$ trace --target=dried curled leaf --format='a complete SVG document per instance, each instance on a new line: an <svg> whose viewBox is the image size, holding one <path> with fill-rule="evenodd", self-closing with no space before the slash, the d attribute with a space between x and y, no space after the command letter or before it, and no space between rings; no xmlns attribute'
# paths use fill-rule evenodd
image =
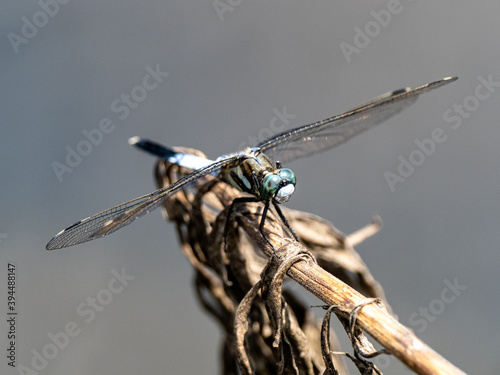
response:
<svg viewBox="0 0 500 375"><path fill-rule="evenodd" d="M388 353L384 350L380 351L376 351L371 344L363 334L362 330L356 325L356 320L361 309L368 304L373 303L380 304L380 299L367 299L352 310L346 319L344 309L338 306L325 306L326 311L323 321L321 338L323 358L327 367L324 374L333 375L339 374L333 363L333 358L332 354L343 355L351 359L362 375L382 375L382 372L371 362L365 359L374 357L380 354ZM330 349L330 318L332 311L337 315L351 341L354 351L354 356L346 352L332 352Z"/></svg>

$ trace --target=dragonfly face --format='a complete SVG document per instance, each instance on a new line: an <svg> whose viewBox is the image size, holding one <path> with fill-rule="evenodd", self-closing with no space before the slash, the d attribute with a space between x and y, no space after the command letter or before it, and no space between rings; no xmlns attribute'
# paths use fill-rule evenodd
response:
<svg viewBox="0 0 500 375"><path fill-rule="evenodd" d="M449 77L414 89L406 88L386 93L348 111L339 115L283 132L266 140L249 150L223 156L214 161L201 158L189 154L179 153L153 142L133 137L131 143L155 155L193 171L173 184L99 213L78 222L60 232L47 244L46 249L51 250L74 245L105 236L129 224L136 219L161 206L170 197L187 187L198 182L205 175L214 175L234 187L253 196L238 198L238 202L265 202L259 231L264 235L263 228L267 211L272 203L283 222L297 239L277 204L287 202L294 192L296 181L294 173L289 168L282 168L278 162L288 162L333 148L366 131L396 115L414 103L419 95L455 81L458 77Z"/></svg>
<svg viewBox="0 0 500 375"><path fill-rule="evenodd" d="M261 196L265 199L273 199L279 203L283 203L287 202L295 190L296 178L294 172L287 168L283 168L277 170L273 173L268 174L263 180L261 184L260 189Z"/></svg>

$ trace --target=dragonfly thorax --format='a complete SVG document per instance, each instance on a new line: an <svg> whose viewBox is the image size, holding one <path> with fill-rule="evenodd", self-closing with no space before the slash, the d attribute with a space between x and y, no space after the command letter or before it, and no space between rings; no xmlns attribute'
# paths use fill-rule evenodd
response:
<svg viewBox="0 0 500 375"><path fill-rule="evenodd" d="M278 203L283 203L287 201L293 193L295 189L296 179L295 175L289 168L274 168L270 160L263 154L254 155L246 154L226 166L219 175L220 178L239 190L250 194L262 200L274 200Z"/></svg>

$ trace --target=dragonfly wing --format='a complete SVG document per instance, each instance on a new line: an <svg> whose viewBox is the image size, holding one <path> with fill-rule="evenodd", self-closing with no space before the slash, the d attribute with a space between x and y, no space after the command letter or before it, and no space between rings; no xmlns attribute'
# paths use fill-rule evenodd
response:
<svg viewBox="0 0 500 375"><path fill-rule="evenodd" d="M377 97L366 103L342 114L311 124L302 126L293 130L284 132L261 143L254 148L254 152L263 152L273 161L287 162L333 148L347 141L353 137L385 121L399 113L415 102L420 94L442 86L456 80L458 77L450 77L431 83L412 90L408 88L393 91Z"/></svg>
<svg viewBox="0 0 500 375"><path fill-rule="evenodd" d="M189 169L196 170L204 168L214 163L214 161L196 156L191 154L181 152L177 152L160 144L150 140L136 136L129 139L129 144L135 146L144 151L175 164Z"/></svg>
<svg viewBox="0 0 500 375"><path fill-rule="evenodd" d="M50 240L46 247L47 250L51 250L58 249L82 243L110 234L128 225L136 219L161 206L165 200L179 191L196 182L205 175L212 174L218 174L220 170L226 163L230 162L234 158L228 158L216 162L202 169L193 172L179 180L173 184L147 195L142 196L104 211L82 220L63 230Z"/></svg>

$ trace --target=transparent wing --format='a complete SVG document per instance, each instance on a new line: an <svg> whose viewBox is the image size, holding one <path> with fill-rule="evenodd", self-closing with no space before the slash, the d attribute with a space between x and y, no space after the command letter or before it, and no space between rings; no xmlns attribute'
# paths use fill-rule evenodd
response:
<svg viewBox="0 0 500 375"><path fill-rule="evenodd" d="M199 180L202 177L209 174L217 174L224 165L234 159L232 157L217 161L202 169L193 172L171 185L156 191L150 194L142 196L109 209L82 220L65 229L52 238L46 246L46 250L51 250L58 249L78 244L102 237L118 230L134 221L136 219L161 206L165 200L174 194Z"/></svg>
<svg viewBox="0 0 500 375"><path fill-rule="evenodd" d="M333 148L347 141L353 137L387 120L405 109L415 102L419 95L454 81L458 77L449 77L414 89L406 88L384 94L364 104L342 114L311 124L302 126L293 130L284 132L267 140L262 142L252 150L257 153L262 152L273 161L287 162Z"/></svg>

